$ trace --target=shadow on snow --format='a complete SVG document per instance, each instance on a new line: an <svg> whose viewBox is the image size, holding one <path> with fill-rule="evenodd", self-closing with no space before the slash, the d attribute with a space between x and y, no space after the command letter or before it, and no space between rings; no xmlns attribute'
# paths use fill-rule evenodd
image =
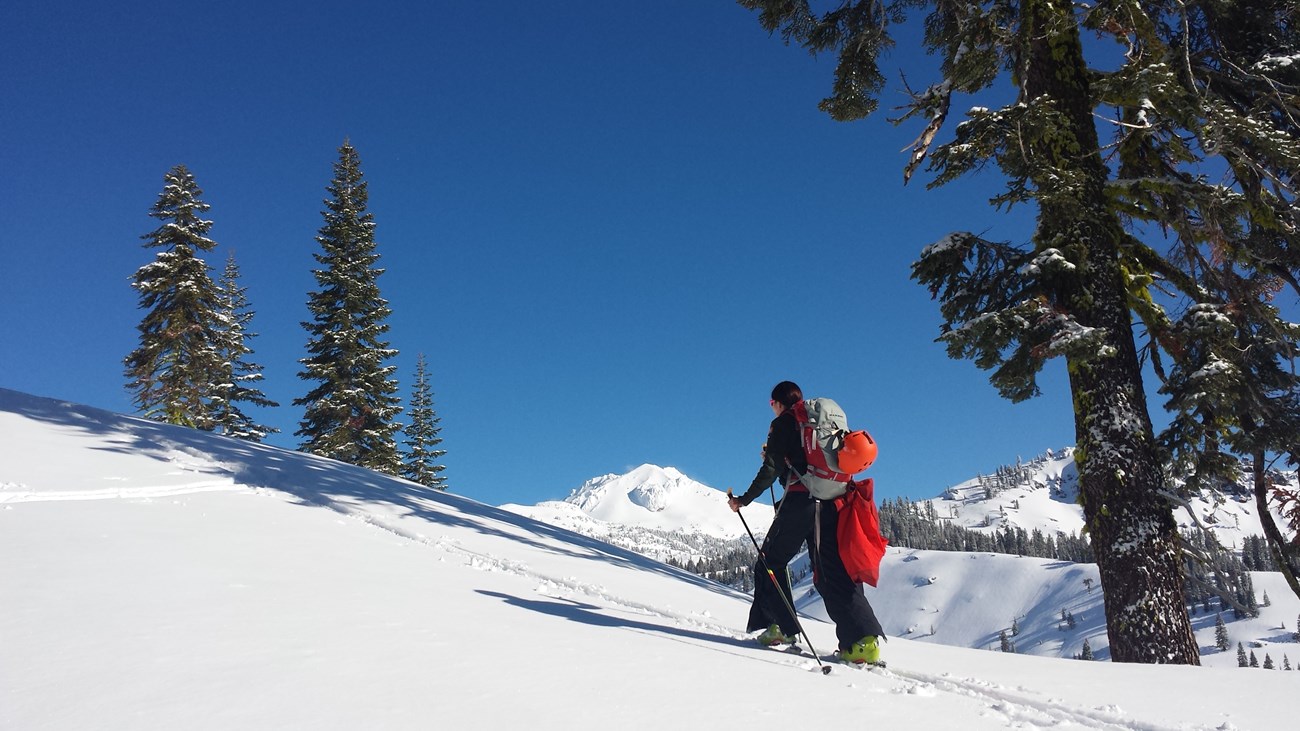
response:
<svg viewBox="0 0 1300 731"><path fill-rule="evenodd" d="M433 526L459 527L533 546L539 550L593 560L620 563L644 571L665 575L719 593L735 596L735 591L725 586L621 548L499 508L360 467L317 456L50 399L32 396L0 388L0 409L31 419L103 438L107 444L94 448L157 459L172 464L177 451L209 461L193 472L228 478L241 485L274 489L293 496L300 504L322 506L364 518L406 537L421 540L419 535L382 521L378 515L366 512L365 506L386 506L402 516L421 520Z"/></svg>

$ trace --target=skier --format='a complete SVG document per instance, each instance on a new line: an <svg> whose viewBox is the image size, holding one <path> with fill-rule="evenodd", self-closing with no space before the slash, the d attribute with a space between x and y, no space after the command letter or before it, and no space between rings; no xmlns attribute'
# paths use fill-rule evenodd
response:
<svg viewBox="0 0 1300 731"><path fill-rule="evenodd" d="M881 660L878 640L884 632L860 584L852 582L840 557L836 530L838 514L834 501L815 499L798 479L807 471L807 458L800 437L800 431L791 407L803 399L802 390L793 382L783 381L772 389L770 404L774 414L763 453L763 463L745 494L729 498L729 507L736 512L754 500L779 479L785 491L777 506L777 513L760 550L767 567L774 573L790 607L794 606L786 567L803 543L807 545L814 572L814 585L836 627L840 659L849 662L875 664ZM756 640L765 645L792 644L800 628L773 582L758 579L765 572L762 559L754 565L755 591L747 631L763 630Z"/></svg>

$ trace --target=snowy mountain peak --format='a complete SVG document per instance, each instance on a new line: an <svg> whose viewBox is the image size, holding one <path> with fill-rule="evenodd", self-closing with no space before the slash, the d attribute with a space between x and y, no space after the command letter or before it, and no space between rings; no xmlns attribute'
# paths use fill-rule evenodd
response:
<svg viewBox="0 0 1300 731"><path fill-rule="evenodd" d="M634 505L651 512L663 512L679 497L716 491L690 479L674 468L644 464L625 474L609 474L589 480L571 492L565 501L573 504L594 517L602 517L600 513L621 512L620 505L624 499Z"/></svg>
<svg viewBox="0 0 1300 731"><path fill-rule="evenodd" d="M691 479L675 468L644 464L622 474L608 474L590 479L575 489L562 501L546 501L532 506L506 505L502 507L573 531L641 550L662 559L670 557L686 559L701 552L700 541L730 541L744 536L743 525L727 506L725 492ZM761 534L771 523L773 512L771 506L755 503L745 509L752 530Z"/></svg>

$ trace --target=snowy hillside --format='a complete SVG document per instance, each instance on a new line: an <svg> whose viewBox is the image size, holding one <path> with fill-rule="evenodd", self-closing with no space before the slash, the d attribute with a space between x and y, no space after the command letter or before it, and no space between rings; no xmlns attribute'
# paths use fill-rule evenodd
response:
<svg viewBox="0 0 1300 731"><path fill-rule="evenodd" d="M972 530L997 530L1006 526L1020 527L1027 531L1040 530L1049 535L1059 532L1076 535L1083 530L1083 513L1078 501L1078 476L1072 447L1048 452L1029 461L993 468L987 473L944 490L940 496L929 501L939 518ZM1216 534L1222 544L1228 547L1240 547L1244 537L1262 534L1253 498L1246 487L1225 486L1223 491L1205 490L1190 502L1195 519L1182 508L1175 511L1175 518L1181 526L1189 527L1199 523ZM1293 486L1297 484L1296 473L1290 472L1282 475Z"/></svg>
<svg viewBox="0 0 1300 731"><path fill-rule="evenodd" d="M1072 448L1049 452L1028 462L994 469L989 475L981 475L943 491L941 496L930 501L940 519L952 521L955 525L973 530L998 528L1008 524L1030 531L1036 528L1045 532L1078 533L1083 527L1082 507L1078 504L1078 476Z"/></svg>
<svg viewBox="0 0 1300 731"><path fill-rule="evenodd" d="M1057 726L1096 729L1288 729L1293 725L1287 704L1298 675L1258 670L1113 665L976 651L893 638L884 649L891 670L878 672L836 666L824 676L811 659L755 647L742 631L748 598L637 555L488 505L326 460L0 389L0 728L39 731L70 729L344 729L511 728L588 730L690 728L787 729L865 723L896 728L973 730ZM926 591L963 582L990 587L990 604L1003 577L989 573L995 562L966 557L964 566L928 568L928 558L891 553L885 573L938 576L897 600L940 606ZM823 652L833 648L833 628L809 619L808 633ZM764 702L768 689L780 689L784 702Z"/></svg>
<svg viewBox="0 0 1300 731"><path fill-rule="evenodd" d="M1017 653L1069 659L1082 654L1085 639L1097 659L1110 657L1097 566L989 553L953 553L892 547L878 588L870 593L887 633L926 642L970 648L1001 649L1000 632L1010 633ZM725 526L706 529L679 516L726 516L736 530L743 530L723 505L725 493L688 479L675 469L644 465L623 475L608 475L588 481L565 500L530 506L507 505L502 507L589 536L596 537L656 559L681 558L704 551L701 535L725 533ZM1010 524L1031 531L1078 533L1083 525L1072 450L1066 449L959 484L932 501L940 518L973 530L995 530ZM1260 617L1235 619L1230 611L1225 617L1234 648L1238 641L1257 651L1261 663L1266 654L1300 663L1300 646L1289 646L1300 603L1277 574L1254 574L1257 597L1262 603L1266 591L1273 605L1261 608ZM796 583L796 603L801 611L829 622L812 584L806 553L790 564ZM1193 617L1205 664L1235 668L1237 654L1214 652L1214 614ZM754 504L744 510L751 527L766 529L772 518L771 507ZM739 544L752 562L752 546L745 537ZM674 506L676 515L664 516L667 506ZM663 509L647 509L645 502Z"/></svg>

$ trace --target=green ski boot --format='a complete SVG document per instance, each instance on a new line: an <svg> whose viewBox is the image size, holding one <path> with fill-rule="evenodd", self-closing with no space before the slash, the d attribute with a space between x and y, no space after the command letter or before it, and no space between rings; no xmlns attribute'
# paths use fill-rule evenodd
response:
<svg viewBox="0 0 1300 731"><path fill-rule="evenodd" d="M878 646L878 638L874 636L866 636L847 650L841 650L838 655L842 661L860 664L880 665L880 650Z"/></svg>
<svg viewBox="0 0 1300 731"><path fill-rule="evenodd" d="M781 630L778 624L773 624L756 637L757 642L765 646L772 646L784 644L794 644L795 638L784 634Z"/></svg>

